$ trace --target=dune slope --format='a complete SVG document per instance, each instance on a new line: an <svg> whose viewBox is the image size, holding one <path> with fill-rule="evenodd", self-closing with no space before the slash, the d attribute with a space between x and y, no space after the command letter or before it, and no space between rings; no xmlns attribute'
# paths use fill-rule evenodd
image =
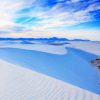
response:
<svg viewBox="0 0 100 100"><path fill-rule="evenodd" d="M17 66L13 64L11 64L2 60L0 60L0 100L98 100L100 99L99 95L96 94L85 90L69 84L60 81L44 75L27 69L20 67L22 66Z"/></svg>
<svg viewBox="0 0 100 100"><path fill-rule="evenodd" d="M85 52L84 52L80 50L69 48L67 48L67 54L63 55L52 54L36 51L32 50L28 50L12 48L1 48L0 51L0 58L2 58L2 59L17 65L20 65L33 70L50 76L63 81L66 82L70 83L77 86L88 90L94 92L98 94L100 94L100 85L98 83L98 76L95 70L91 65L89 62L90 57L91 58L95 58L98 56Z"/></svg>

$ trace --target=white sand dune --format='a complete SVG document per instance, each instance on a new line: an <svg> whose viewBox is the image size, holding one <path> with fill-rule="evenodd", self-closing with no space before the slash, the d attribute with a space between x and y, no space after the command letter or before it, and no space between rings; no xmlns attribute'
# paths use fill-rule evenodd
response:
<svg viewBox="0 0 100 100"><path fill-rule="evenodd" d="M94 54L89 54L86 52L81 51L81 50L66 48L66 45L64 48L64 45L60 46L54 46L42 44L43 45L37 44L8 44L10 45L5 44L1 46L0 47L0 58L11 63L16 65L16 64L22 67L26 67L27 69L31 69L31 70L39 72L57 79L62 80L69 83L80 87L84 89L89 90L98 94L100 94L99 87L100 89L100 85L98 85L99 80L99 76L97 74L96 70L94 69L90 63L91 59L93 59L97 57L98 56L92 55Z"/></svg>
<svg viewBox="0 0 100 100"><path fill-rule="evenodd" d="M96 55L100 56L100 42L83 42L75 41L77 42L73 41L69 43L72 43L70 44L66 44L66 47L70 47L80 49L90 53L96 54Z"/></svg>
<svg viewBox="0 0 100 100"><path fill-rule="evenodd" d="M68 42L71 44L67 44L63 46L59 46L49 45L44 44L46 45L40 44L27 44L29 45L21 44L12 44L8 43L7 45L7 42L1 42L0 44L0 48L3 47L1 48L5 47L18 48L29 50L33 50L45 52L53 54L60 54L58 55L66 54L67 53L67 49L66 51L65 47L70 47L80 49L90 53L92 53L100 56L100 42L94 42L90 41L90 42L76 41L71 41L73 42Z"/></svg>
<svg viewBox="0 0 100 100"><path fill-rule="evenodd" d="M92 59L92 54L99 56L100 54L100 43L98 42L71 42L71 44L68 44L60 46L37 44L13 44L1 43L0 46L1 49L0 54L1 59L2 59L6 60L0 60L0 100L99 100L100 98L98 86L98 78L88 61ZM71 80L75 80L71 76L76 73L78 75L79 73L79 77L76 78L79 83L78 85L74 84L72 85L67 83L68 81L63 82L59 80L56 80L64 78L59 76L63 75L67 78ZM36 73L40 71L34 70L34 66L32 66L33 70L33 71L30 70L22 67L29 67L29 65L34 65L34 61L36 66L37 67L42 68L47 68L46 71L51 71L51 72L49 76L47 76L48 74L44 72L41 72L44 74ZM70 48L66 49L66 47L69 47L78 49L91 53L90 55L86 54L86 56L85 53L81 54L81 51L74 50L70 50ZM58 78L54 79L56 74L58 72L62 72L58 74ZM81 78L85 80L87 81L80 82ZM47 55L48 58L44 60L45 56L43 55ZM70 70L74 73L68 73L68 70ZM23 49L24 50L22 55L21 56L20 51L22 52ZM79 85L83 83L84 88ZM22 61L22 66L19 62L17 61ZM66 70L67 74L63 73L64 71L65 73L64 69ZM91 72L87 73L87 70L88 72L90 68ZM10 48L16 48L19 50L12 49ZM79 72L86 73L83 75ZM75 60L74 64L71 60ZM38 64L38 63L42 64L42 67ZM63 69L60 69L62 65L63 65ZM87 58L85 59L84 58L84 54L85 56ZM28 50L32 50L32 52L30 51L26 51ZM52 75L52 72L54 72L54 75ZM54 77L54 78L48 77L50 76ZM92 90L92 92L88 91L88 90ZM34 52L36 51L41 51L39 52ZM26 54L31 54L29 55L24 55ZM5 61L8 61L10 63L6 62ZM82 69L84 70L82 72L81 68ZM15 61L16 59L16 63L14 63ZM50 68L49 70L49 66L50 64ZM89 81L86 79L90 79ZM89 86L89 89L88 88L87 86ZM20 60L17 59L21 58L20 59ZM76 69L73 68L77 67L76 68ZM8 50L6 49L9 48ZM93 76L95 77L90 77ZM89 60L85 60L89 59Z"/></svg>
<svg viewBox="0 0 100 100"><path fill-rule="evenodd" d="M9 45L5 44L4 45L0 45L0 48L8 47L11 48L9 47L13 48L17 48L29 50L33 50L40 51L53 54L59 54L60 55L68 53L67 52L67 51L64 46L57 46L49 45L35 44L27 44L29 45L25 44L27 45L23 44L7 44Z"/></svg>
<svg viewBox="0 0 100 100"><path fill-rule="evenodd" d="M63 82L52 78L36 72L23 68L22 67L11 64L2 60L0 60L0 100L100 100L100 96L96 94L80 88Z"/></svg>

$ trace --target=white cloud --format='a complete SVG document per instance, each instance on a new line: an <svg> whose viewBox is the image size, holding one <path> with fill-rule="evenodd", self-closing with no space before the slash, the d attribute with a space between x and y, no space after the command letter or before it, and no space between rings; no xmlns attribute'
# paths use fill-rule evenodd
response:
<svg viewBox="0 0 100 100"><path fill-rule="evenodd" d="M17 23L14 23L13 19L15 18L16 14L17 11L21 9L20 8L23 6L23 2L20 1L19 3L19 0L0 0L1 1L0 6L0 28L5 28L3 27L7 28L8 26L8 29L10 25L10 27L15 25Z"/></svg>
<svg viewBox="0 0 100 100"><path fill-rule="evenodd" d="M10 0L9 1L7 0L2 0L2 3L0 3L0 28L10 26L14 27L13 26L15 25L16 27L16 23L14 22L14 18L23 17L25 16L36 17L40 19L42 19L36 23L39 25L36 27L40 27L44 28L42 29L47 28L45 29L50 28L62 26L70 26L85 22L92 20L92 16L88 13L91 11L95 10L100 9L100 6L97 4L90 5L87 9L75 12L69 11L68 10L64 11L62 11L66 9L65 8L61 6L63 5L60 3L59 5L59 3L51 9L47 11L40 10L36 12L36 10L33 10L33 11L29 13L29 12L25 14L19 14L16 12L21 11L19 10L25 7L30 5L29 4L31 4L31 2L28 4L27 5L24 1L24 0L21 1L17 0L12 0L14 1ZM72 0L72 2L76 2L76 1L78 2L79 0ZM28 20L24 20L27 21L31 19L26 19ZM39 8L38 6L37 10ZM22 24L23 26L23 23Z"/></svg>
<svg viewBox="0 0 100 100"><path fill-rule="evenodd" d="M66 35L67 33L69 37L70 36L69 33L73 34L69 31L68 31L64 33L58 31L60 30L57 30L55 31L54 27L56 27L71 26L86 22L91 21L93 18L94 17L90 15L89 12L92 11L100 9L100 5L99 7L98 3L92 4L87 8L82 10L79 10L75 12L73 10L69 10L70 8L66 9L68 8L64 7L62 3L59 3L52 8L48 10L44 10L40 8L42 7L37 6L35 9L30 12L22 13L17 13L22 9L27 7L31 7L33 4L35 7L35 4L28 0L0 0L1 1L0 6L0 30L10 31L11 32L10 34L0 35L1 37L4 36L20 37L25 36L38 36L38 33L41 37L42 35L45 36L60 36L60 37L64 36L68 37ZM24 25L22 22L22 24L18 24L14 22L15 17L16 18L25 17L25 16L32 17L30 18L35 17L42 20L36 21L37 25L29 26L27 25L29 24ZM12 28L16 26L20 26L19 27L25 26L27 28L30 28L32 31L25 32L23 35L23 32L22 32L18 34L13 32L12 29ZM72 0L72 2L77 2L80 0ZM78 30L76 33L77 35L72 35L77 37ZM28 19L24 21L27 21L31 19ZM82 33L82 35L84 31L82 32L80 32L80 34ZM74 32L73 30L72 32ZM96 33L97 35L97 32Z"/></svg>
<svg viewBox="0 0 100 100"><path fill-rule="evenodd" d="M61 12L60 10L62 9L59 8L59 4L55 6L55 7L48 11L44 13L43 13L39 16L37 17L43 20L38 23L44 25L42 27L50 28L53 27L51 28L55 27L59 26L57 27L62 26L70 26L78 24L85 22L87 22L93 20L93 16L91 16L89 12L92 11L100 9L100 6L97 4L93 4L91 5L87 8L83 10L80 10L76 12L71 12L66 10L66 12Z"/></svg>
<svg viewBox="0 0 100 100"><path fill-rule="evenodd" d="M43 37L58 37L62 38L60 37L64 38L75 39L75 38L79 39L77 38L81 39L85 39L96 40L100 41L100 33L99 35L100 31L100 30L91 30L93 29L89 30L88 29L86 30L81 30L83 29L77 30L69 30L63 31L51 30L47 30L46 31L44 30L39 29L41 30L35 30L34 28L34 30L26 32L18 33L14 33L4 34L6 35L2 34L1 33L0 37L34 37L38 38Z"/></svg>

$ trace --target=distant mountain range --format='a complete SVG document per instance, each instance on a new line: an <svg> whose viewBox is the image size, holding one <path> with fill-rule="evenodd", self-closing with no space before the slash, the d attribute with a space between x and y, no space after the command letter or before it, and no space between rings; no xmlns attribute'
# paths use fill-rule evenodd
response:
<svg viewBox="0 0 100 100"><path fill-rule="evenodd" d="M31 41L36 40L40 40L47 41L45 40L52 41L89 41L91 40L79 39L72 39L72 40L65 38L61 38L53 37L51 38L0 38L0 41L5 41L9 40L10 41L23 40L27 40Z"/></svg>

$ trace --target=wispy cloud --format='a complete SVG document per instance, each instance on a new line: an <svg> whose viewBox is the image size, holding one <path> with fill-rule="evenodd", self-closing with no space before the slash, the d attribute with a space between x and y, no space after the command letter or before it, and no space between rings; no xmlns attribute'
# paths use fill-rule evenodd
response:
<svg viewBox="0 0 100 100"><path fill-rule="evenodd" d="M21 36L21 34L30 33L34 35L28 35L33 36L35 35L33 33L37 32L37 35L40 31L41 33L43 32L45 37L47 31L55 34L55 33L59 32L59 28L64 26L64 30L62 31L68 30L68 27L73 27L82 23L84 23L97 20L100 20L94 17L99 13L96 11L100 10L100 6L99 0L61 0L23 0L0 0L1 1L0 6L0 35L1 37L1 33L8 33L8 35L15 33L20 33L19 36ZM94 12L96 13L91 13ZM65 28L66 26L66 30ZM56 32L55 31L56 29Z"/></svg>

